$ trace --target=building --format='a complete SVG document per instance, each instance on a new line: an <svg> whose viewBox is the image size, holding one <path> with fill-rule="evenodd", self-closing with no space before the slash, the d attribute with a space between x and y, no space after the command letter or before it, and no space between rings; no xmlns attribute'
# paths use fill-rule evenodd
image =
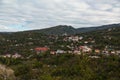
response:
<svg viewBox="0 0 120 80"><path fill-rule="evenodd" d="M56 54L62 54L66 52L63 50L58 50L57 49Z"/></svg>
<svg viewBox="0 0 120 80"><path fill-rule="evenodd" d="M79 48L82 52L87 53L91 52L93 50L87 46L80 46Z"/></svg>
<svg viewBox="0 0 120 80"><path fill-rule="evenodd" d="M80 56L81 52L78 50L74 50L73 54L74 53L75 54L79 54Z"/></svg>
<svg viewBox="0 0 120 80"><path fill-rule="evenodd" d="M100 50L99 49L95 49L95 53L100 53Z"/></svg>
<svg viewBox="0 0 120 80"><path fill-rule="evenodd" d="M13 55L9 54L6 54L2 56L5 58L9 58Z"/></svg>
<svg viewBox="0 0 120 80"><path fill-rule="evenodd" d="M38 53L42 53L48 51L50 49L47 47L39 47L35 48L35 51Z"/></svg>
<svg viewBox="0 0 120 80"><path fill-rule="evenodd" d="M12 58L21 58L22 56L20 54L16 53L13 55L12 54Z"/></svg>
<svg viewBox="0 0 120 80"><path fill-rule="evenodd" d="M55 55L57 53L54 51L50 51L50 54Z"/></svg>

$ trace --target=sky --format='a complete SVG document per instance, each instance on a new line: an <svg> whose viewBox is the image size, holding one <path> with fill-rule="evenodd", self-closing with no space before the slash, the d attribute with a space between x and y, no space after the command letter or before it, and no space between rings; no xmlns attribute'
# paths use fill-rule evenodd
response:
<svg viewBox="0 0 120 80"><path fill-rule="evenodd" d="M9 31L7 32L14 31L20 31L36 29L41 29L59 25L70 25L76 28L85 27L97 26L109 24L120 23L120 0L0 0L0 32Z"/></svg>

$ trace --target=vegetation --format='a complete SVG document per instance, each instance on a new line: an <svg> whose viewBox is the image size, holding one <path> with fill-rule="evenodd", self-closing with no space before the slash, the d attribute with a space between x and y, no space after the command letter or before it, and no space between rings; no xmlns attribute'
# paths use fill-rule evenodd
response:
<svg viewBox="0 0 120 80"><path fill-rule="evenodd" d="M14 71L11 69L5 66L0 64L0 80L15 80L15 78Z"/></svg>
<svg viewBox="0 0 120 80"><path fill-rule="evenodd" d="M39 80L119 80L120 76L119 71L120 73L120 67L119 69L120 63L120 59L119 57L114 55L110 56L106 56L100 55L100 58L95 59L93 58L89 58L88 55L77 55L67 54L64 54L60 55L50 55L46 57L42 56L40 57L42 58L36 58L38 57L34 56L35 57L28 60L26 60L20 61L23 63L14 64L14 62L11 62L11 66L10 64L9 67L14 70L14 75L15 75L17 80L34 80L32 79Z"/></svg>
<svg viewBox="0 0 120 80"><path fill-rule="evenodd" d="M120 30L119 23L116 28L115 26L117 25L112 25L109 27L107 26L101 27L97 30L96 29L96 28L89 29L88 31L84 33L75 34L71 34L71 32L77 31L70 26L63 27L65 26L58 26L58 28L55 27L46 32L47 33L51 32L50 35L42 34L40 30L32 31L19 32L11 33L0 33L0 80L119 80L120 78L120 67L119 69L120 63L120 55L118 54L105 55L103 54L97 54L93 51L88 54L88 53L82 53L78 55L71 53L65 52L67 53L61 54L50 54L50 51L57 51L58 49L66 51L71 51L75 50L80 46L90 46L93 50L97 49L101 51L107 50L108 51L119 51L120 49ZM41 52L37 53L35 50L36 47L47 47L51 49L46 52ZM69 37L73 36L75 37L77 36L81 37L81 40L76 41L72 40L69 40ZM22 57L16 58L11 56L9 57L3 57L8 54L12 54L12 55L16 54L20 54L21 56ZM71 35L59 35L62 34L63 33L66 32ZM58 35L53 35L53 30L55 30L55 34L59 33L58 34ZM60 32L56 30L61 29L59 30L64 32L58 33ZM88 32L94 30L96 30L96 31L92 32ZM83 31L84 32L84 29L82 29ZM47 30L42 30L45 31Z"/></svg>

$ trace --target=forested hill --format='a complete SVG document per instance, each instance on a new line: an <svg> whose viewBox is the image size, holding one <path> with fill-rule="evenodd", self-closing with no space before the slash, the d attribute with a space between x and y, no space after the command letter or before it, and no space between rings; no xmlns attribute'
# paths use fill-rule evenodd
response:
<svg viewBox="0 0 120 80"><path fill-rule="evenodd" d="M106 30L104 29L115 28L120 27L120 24L110 24L108 25L104 25L96 27L91 27L83 28L79 28L77 29L77 33L81 33L93 31Z"/></svg>
<svg viewBox="0 0 120 80"><path fill-rule="evenodd" d="M65 33L69 35L83 33L94 31L97 31L106 29L120 27L120 23L118 24L112 24L100 26L93 27L79 28L75 28L71 26L65 25L60 25L48 28L42 29L38 30L40 29L36 30L32 30L19 32L17 33L24 33L28 32L37 33L35 32L44 34L49 35L61 35L65 34ZM13 32L1 32L0 34L4 35L5 34L10 34Z"/></svg>
<svg viewBox="0 0 120 80"><path fill-rule="evenodd" d="M77 34L81 33L94 31L98 30L102 30L111 28L120 27L120 24L108 24L110 25L106 25L94 27L78 28L75 28L71 26L64 25L60 25L53 27L39 30L33 30L33 32L37 32L42 33L49 35L51 34L54 35L61 35L65 33L70 34L75 34L79 33Z"/></svg>
<svg viewBox="0 0 120 80"><path fill-rule="evenodd" d="M102 48L103 45L110 45L114 47L115 50L115 48L119 50L120 50L120 27L112 27L110 28L101 30L91 31L93 32L88 32L80 34L81 35L87 36L88 39L90 37L96 40L97 47L98 46Z"/></svg>
<svg viewBox="0 0 120 80"><path fill-rule="evenodd" d="M58 41L62 41L61 37L59 36L54 35L53 37L53 35L49 35L43 34L38 31L24 31L26 32L22 32L10 33L9 34L5 33L0 34L0 43L1 41L0 45L1 53L5 53L8 52L12 53L16 51L19 51L24 54L24 52L29 52L26 50L34 48L38 46L49 46L54 49L58 47L58 43L65 45L63 44L65 43L61 43ZM115 48L120 48L120 27L113 27L106 29L102 30L98 30L90 32L83 33L77 34L75 35L79 35L84 37L83 41L85 41L84 39L92 38L93 39L96 41L95 45L99 47L102 47L107 45L111 45ZM72 29L71 26L70 28ZM74 33L74 30L73 31Z"/></svg>
<svg viewBox="0 0 120 80"><path fill-rule="evenodd" d="M76 33L76 29L71 26L63 25L60 25L53 27L39 30L33 30L33 32L37 32L49 35L49 34L54 35L60 35L65 33L70 34L75 34Z"/></svg>

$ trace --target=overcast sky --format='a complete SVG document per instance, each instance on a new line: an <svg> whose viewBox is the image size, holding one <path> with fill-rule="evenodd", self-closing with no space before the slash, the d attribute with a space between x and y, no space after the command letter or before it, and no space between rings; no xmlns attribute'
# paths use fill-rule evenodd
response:
<svg viewBox="0 0 120 80"><path fill-rule="evenodd" d="M120 0L0 0L0 31L18 31L35 29L39 29L46 28L58 25L70 25L76 28L84 27L88 27L101 25L117 23L120 23Z"/></svg>

